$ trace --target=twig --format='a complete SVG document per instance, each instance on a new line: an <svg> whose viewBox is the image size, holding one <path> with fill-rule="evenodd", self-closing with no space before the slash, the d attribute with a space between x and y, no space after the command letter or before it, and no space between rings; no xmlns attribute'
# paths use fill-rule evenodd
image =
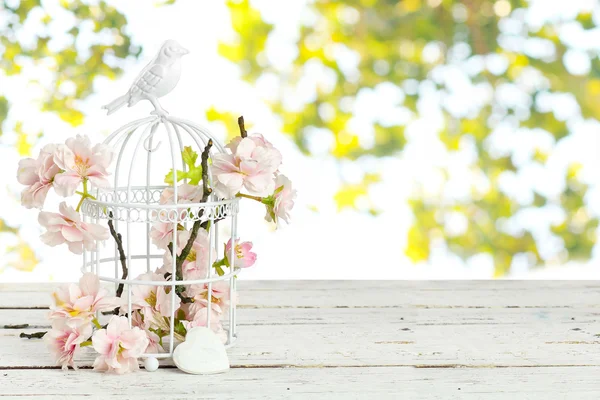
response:
<svg viewBox="0 0 600 400"><path fill-rule="evenodd" d="M128 268L126 262L127 258L123 248L122 238L121 234L116 232L112 221L113 213L109 211L109 215L108 224L111 234L115 241L119 253L122 270L122 280L126 279L128 276ZM119 283L116 292L116 297L121 298L124 287L124 283ZM111 313L118 316L120 307L116 307Z"/></svg>
<svg viewBox="0 0 600 400"><path fill-rule="evenodd" d="M38 332L30 334L28 334L23 332L18 336L21 338L34 339L39 339L43 338L46 334L47 332L45 331L43 332Z"/></svg>
<svg viewBox="0 0 600 400"><path fill-rule="evenodd" d="M244 119L243 115L238 118L238 124L240 131L240 135L242 138L246 138L247 136L247 132L245 128Z"/></svg>
<svg viewBox="0 0 600 400"><path fill-rule="evenodd" d="M117 233L113 225L112 220L113 216L112 212L109 212L109 217L108 224L111 234L116 242L120 258L122 269L122 279L126 279L128 275L128 269L126 263L127 258L123 248L122 237L121 233ZM121 297L123 290L125 284L121 283L118 286L116 293L116 297Z"/></svg>
<svg viewBox="0 0 600 400"><path fill-rule="evenodd" d="M4 325L4 329L23 329L29 327L29 324L25 323L25 324L6 325Z"/></svg>
<svg viewBox="0 0 600 400"><path fill-rule="evenodd" d="M173 247L170 248L174 258L176 261L175 276L177 280L183 280L182 268L183 264L191 250L200 228L204 226L205 228L207 221L203 223L200 218L201 218L205 210L200 210L198 214L198 220L195 221L192 228L190 236L185 246L182 250L180 255L176 257ZM209 140L202 153L201 156L202 178L203 192L201 203L206 203L212 191L208 182L208 159L210 154L210 150L213 144L212 140ZM174 288L184 304L192 302L191 298L186 297L182 294L185 290L185 285L178 285ZM243 118L241 123L243 127Z"/></svg>

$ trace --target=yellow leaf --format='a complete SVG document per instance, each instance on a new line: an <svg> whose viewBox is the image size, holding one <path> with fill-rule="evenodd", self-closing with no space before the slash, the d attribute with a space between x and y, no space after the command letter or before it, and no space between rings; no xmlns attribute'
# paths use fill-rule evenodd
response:
<svg viewBox="0 0 600 400"><path fill-rule="evenodd" d="M78 126L82 124L84 120L84 115L80 111L73 109L66 109L59 112L59 115L61 119L73 126Z"/></svg>
<svg viewBox="0 0 600 400"><path fill-rule="evenodd" d="M336 145L333 151L333 155L339 158L348 157L352 151L360 149L360 145L358 136L342 131L336 137Z"/></svg>
<svg viewBox="0 0 600 400"><path fill-rule="evenodd" d="M421 8L421 0L405 0L397 4L404 6L402 7L408 12L412 12L416 11Z"/></svg>
<svg viewBox="0 0 600 400"><path fill-rule="evenodd" d="M21 271L27 272L31 272L38 265L39 261L36 256L34 250L26 243L20 240L19 244L9 249L9 252L18 252L18 259L8 264L9 266Z"/></svg>
<svg viewBox="0 0 600 400"><path fill-rule="evenodd" d="M208 121L213 122L219 122L224 125L225 129L226 129L227 139L230 140L240 134L239 127L237 122L239 115L235 114L231 112L224 111L220 111L213 107L209 108L205 114ZM246 123L245 127L248 132L250 124Z"/></svg>
<svg viewBox="0 0 600 400"><path fill-rule="evenodd" d="M15 146L20 156L27 156L31 155L31 151L32 145L28 140L28 135L22 131L22 122L17 122L15 127L15 131L17 134L17 140Z"/></svg>
<svg viewBox="0 0 600 400"><path fill-rule="evenodd" d="M600 79L591 79L586 83L586 87L589 93L594 96L600 95Z"/></svg>
<svg viewBox="0 0 600 400"><path fill-rule="evenodd" d="M334 200L337 204L338 212L345 208L358 209L356 201L363 197L368 198L368 190L370 185L379 181L380 179L379 175L375 174L365 174L363 181L357 184L343 184L342 186L334 196Z"/></svg>
<svg viewBox="0 0 600 400"><path fill-rule="evenodd" d="M429 258L430 244L429 236L425 230L421 229L417 225L413 225L410 229L408 233L408 241L407 246L405 252L406 256L410 258L414 262L418 262L427 260Z"/></svg>

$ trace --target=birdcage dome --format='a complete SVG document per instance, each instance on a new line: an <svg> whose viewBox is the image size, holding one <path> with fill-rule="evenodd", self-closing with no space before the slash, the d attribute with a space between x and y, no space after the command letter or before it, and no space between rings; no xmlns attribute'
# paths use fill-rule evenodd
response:
<svg viewBox="0 0 600 400"><path fill-rule="evenodd" d="M205 219L215 220L234 215L237 211L238 198L218 198L215 192L211 193L207 202L178 202L178 180L187 184L189 177L182 178L177 174L185 176L188 168L183 155L185 147L199 155L208 143L212 143L210 154L226 152L224 147L209 130L188 120L172 117L161 117L155 116L134 121L123 126L112 133L103 143L113 148L116 160L113 185L110 189L97 189L96 200L87 199L82 207L83 214L91 218L110 219L126 222L192 222L198 219ZM173 171L173 184L164 184L164 174L153 170L158 164ZM174 201L168 204L160 204L160 197L165 189L172 190ZM211 169L208 170L209 185L213 183ZM205 212L198 213L199 209Z"/></svg>

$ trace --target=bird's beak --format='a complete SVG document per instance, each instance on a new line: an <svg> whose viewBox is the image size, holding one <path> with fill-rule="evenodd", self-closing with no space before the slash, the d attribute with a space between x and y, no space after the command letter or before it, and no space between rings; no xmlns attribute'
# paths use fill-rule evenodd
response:
<svg viewBox="0 0 600 400"><path fill-rule="evenodd" d="M180 53L183 55L189 54L189 50L186 49L182 47L180 49Z"/></svg>

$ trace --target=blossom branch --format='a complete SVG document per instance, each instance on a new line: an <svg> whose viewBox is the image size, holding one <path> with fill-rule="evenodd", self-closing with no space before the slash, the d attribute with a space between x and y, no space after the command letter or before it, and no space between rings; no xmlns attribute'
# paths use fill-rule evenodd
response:
<svg viewBox="0 0 600 400"><path fill-rule="evenodd" d="M197 237L199 229L202 227L206 229L208 221L202 222L200 218L204 214L204 209L198 211L198 220L195 221L192 228L190 236L185 246L182 250L180 255L177 257L173 251L173 246L170 247L174 259L176 259L176 265L175 272L177 280L182 280L183 276L182 271L183 263L188 256L192 248L194 242ZM212 191L208 182L208 159L210 155L210 150L213 144L212 140L209 140L201 155L202 179L203 194L200 203L206 203ZM177 285L175 288L176 292L184 303L192 302L192 299L184 296L182 294L185 290L185 286L181 285Z"/></svg>
<svg viewBox="0 0 600 400"><path fill-rule="evenodd" d="M236 197L245 198L251 199L262 203L264 199L262 197L249 195L241 193L236 194Z"/></svg>
<svg viewBox="0 0 600 400"><path fill-rule="evenodd" d="M76 211L79 212L84 200L86 199L88 195L87 186L87 178L84 178L83 181L83 193L81 193L81 198L76 208Z"/></svg>
<svg viewBox="0 0 600 400"><path fill-rule="evenodd" d="M89 198L93 200L96 200L96 198L90 194L89 194L87 186L88 179L87 178L83 178L83 192L76 191L75 193L81 195L81 198L75 210L75 211L79 212L80 209L83 203L86 198Z"/></svg>
<svg viewBox="0 0 600 400"><path fill-rule="evenodd" d="M247 132L245 128L244 117L242 116L241 115L238 119L238 124L240 131L240 135L242 138L246 138L247 136Z"/></svg>
<svg viewBox="0 0 600 400"><path fill-rule="evenodd" d="M113 213L109 211L109 217L108 224L110 232L116 243L120 258L122 269L122 279L126 279L128 275L128 269L126 263L127 258L123 248L122 238L121 234L116 232L112 221ZM123 290L125 284L121 283L117 286L116 297L121 297ZM115 311L119 310L117 308Z"/></svg>

